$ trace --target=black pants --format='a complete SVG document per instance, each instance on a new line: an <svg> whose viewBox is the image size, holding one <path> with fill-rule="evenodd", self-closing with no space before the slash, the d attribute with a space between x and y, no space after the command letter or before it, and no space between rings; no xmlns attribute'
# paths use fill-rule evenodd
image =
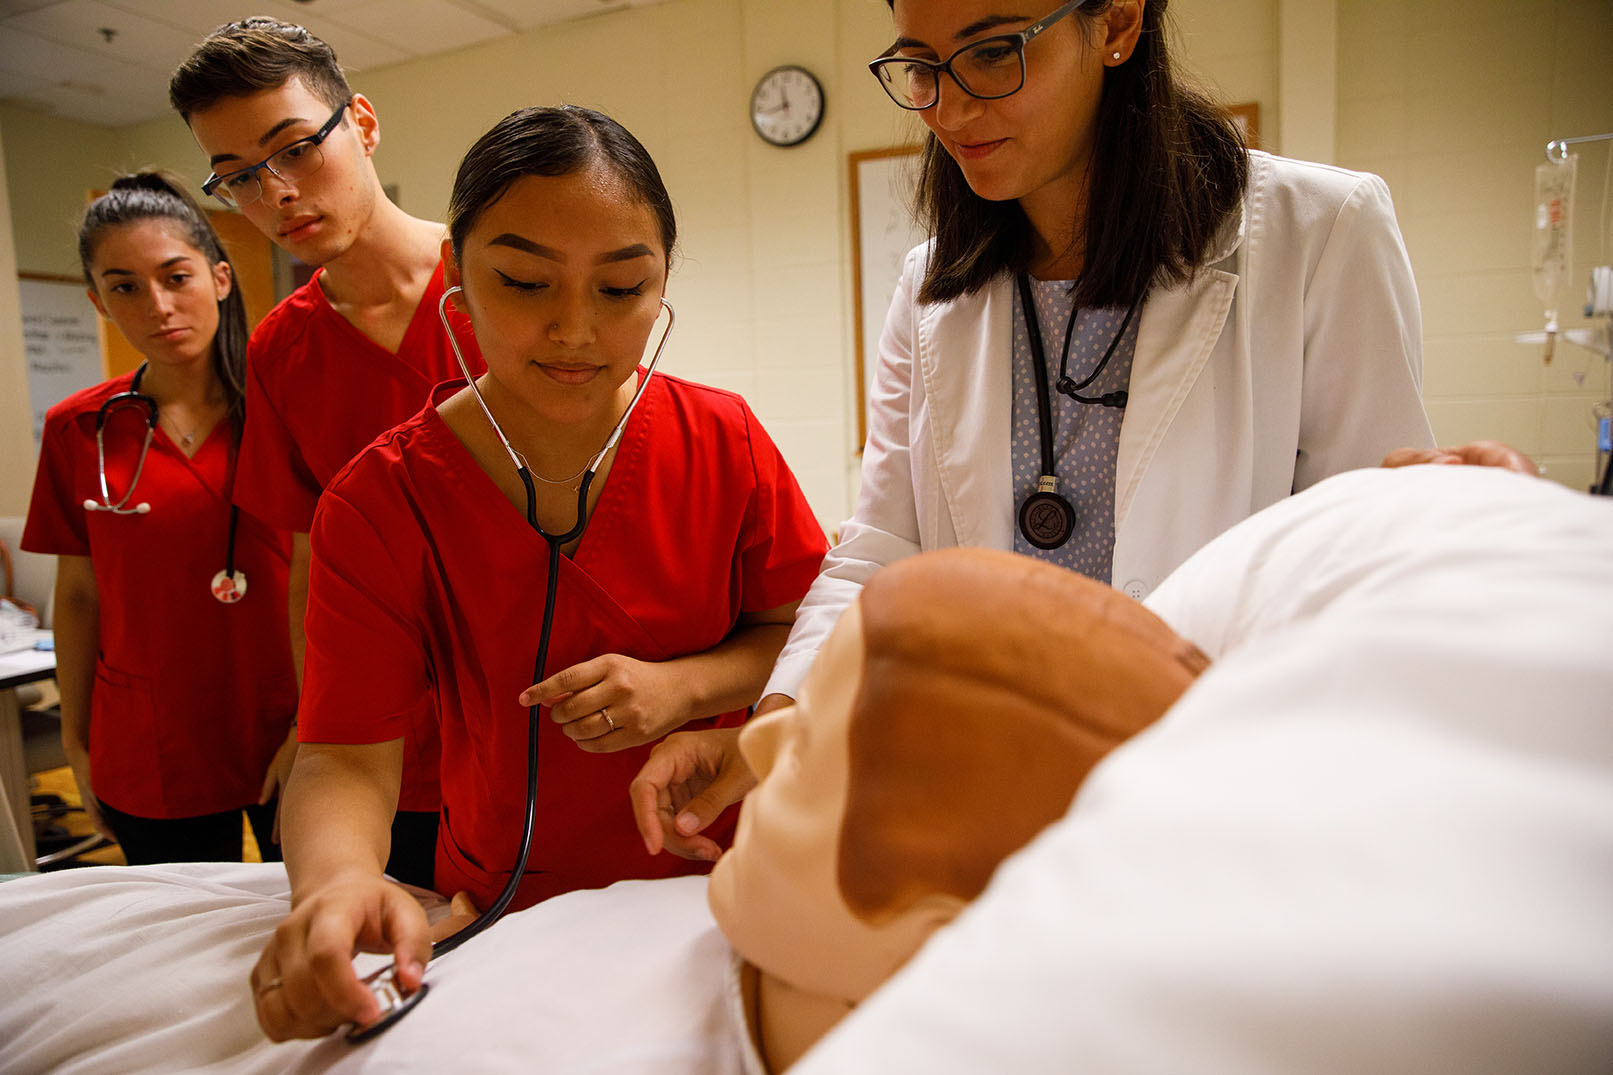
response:
<svg viewBox="0 0 1613 1075"><path fill-rule="evenodd" d="M397 811L391 827L391 848L386 870L389 875L400 881L429 889L433 888L435 857L439 816L438 812Z"/></svg>
<svg viewBox="0 0 1613 1075"><path fill-rule="evenodd" d="M171 862L240 862L243 855L243 839L240 809L193 817L174 819L146 818L124 813L103 800L100 804L102 814L115 836L129 866ZM276 802L265 805L251 805L244 808L264 861L281 861L280 847L271 838Z"/></svg>
<svg viewBox="0 0 1613 1075"><path fill-rule="evenodd" d="M242 861L243 843L239 810L181 819L150 819L127 814L101 801L102 814L117 839L130 866L169 862ZM438 813L399 811L393 820L387 873L396 879L428 889L433 885ZM282 861L281 847L271 839L276 802L261 806L253 805L245 808L264 862Z"/></svg>

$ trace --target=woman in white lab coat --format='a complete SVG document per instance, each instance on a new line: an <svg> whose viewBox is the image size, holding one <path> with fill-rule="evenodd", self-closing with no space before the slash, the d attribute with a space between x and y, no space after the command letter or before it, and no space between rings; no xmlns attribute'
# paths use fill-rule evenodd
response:
<svg viewBox="0 0 1613 1075"><path fill-rule="evenodd" d="M1397 448L1432 449L1433 437L1420 400L1421 328L1417 291L1386 186L1378 177L1251 152L1220 108L1183 85L1167 47L1164 0L1035 0L891 0L897 40L871 67L891 100L919 115L930 130L921 161L919 205L934 239L910 253L881 338L858 503L801 607L758 712L788 703L838 616L878 568L919 551L964 544L1001 548L1043 557L1142 597L1201 545L1257 510L1342 470L1376 465ZM672 740L635 785L635 807L647 845L710 857L717 849L695 833L748 782L707 740Z"/></svg>

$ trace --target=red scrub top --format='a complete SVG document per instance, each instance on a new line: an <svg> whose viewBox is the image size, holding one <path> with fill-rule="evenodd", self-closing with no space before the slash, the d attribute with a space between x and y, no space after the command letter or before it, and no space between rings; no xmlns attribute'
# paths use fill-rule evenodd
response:
<svg viewBox="0 0 1613 1075"><path fill-rule="evenodd" d="M385 350L340 315L326 299L320 285L323 269L274 308L252 333L247 356L247 413L234 498L246 510L297 533L310 531L320 493L347 462L376 437L416 414L436 384L461 375L439 317L437 305L444 289L440 262L418 305L396 354ZM436 728L428 722L407 740L408 765L400 809L433 812L439 807ZM466 317L453 310L456 335L474 374L485 369Z"/></svg>
<svg viewBox="0 0 1613 1075"><path fill-rule="evenodd" d="M408 734L412 715L425 707L441 726L443 801L436 867L439 891L467 889L484 909L494 900L515 864L525 803L528 713L516 698L531 682L547 581L548 546L478 465L434 408L430 407L371 446L326 490L315 521L300 735L304 742L374 743ZM662 375L655 377L626 427L615 462L574 558L562 558L547 675L607 652L657 662L710 649L730 634L740 614L783 606L803 597L826 551L826 540L786 463L738 395ZM706 870L709 865L646 852L634 826L627 791L651 746L604 754L586 753L543 712L541 723L537 818L532 854L514 905L521 906L570 890ZM743 709L717 720L730 725L745 718ZM445 384L434 398L447 399L459 386Z"/></svg>
<svg viewBox="0 0 1613 1075"><path fill-rule="evenodd" d="M22 547L32 552L91 557L99 601L99 650L91 699L90 752L94 793L120 811L145 818L184 818L239 808L257 801L264 777L296 711L297 692L285 622L290 536L240 512L234 566L247 577L247 594L231 606L212 597L209 582L225 566L233 432L228 421L219 424L189 460L159 426L128 507L149 502L147 514L120 515L84 509L86 499L100 500L95 428L97 409L111 395L129 390L133 373L75 394L48 412ZM111 500L115 505L129 487L147 427L144 409L125 404L109 412L103 434Z"/></svg>

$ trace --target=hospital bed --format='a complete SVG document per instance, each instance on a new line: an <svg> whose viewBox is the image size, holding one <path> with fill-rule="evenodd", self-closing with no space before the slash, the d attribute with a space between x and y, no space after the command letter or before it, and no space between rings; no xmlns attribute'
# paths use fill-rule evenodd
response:
<svg viewBox="0 0 1613 1075"><path fill-rule="evenodd" d="M1197 554L1149 602L1217 661L1156 726L1117 750L1091 774L1067 814L1001 867L984 894L793 1069L806 1075L848 1071L1190 1073L1601 1072L1613 1071L1613 506L1534 479L1467 467L1344 474L1254 517ZM637 882L567 895L509 917L428 971L432 992L410 1016L370 1043L262 1041L245 981L265 937L288 907L279 866L221 864L79 870L0 883L0 1071L52 1070L749 1072L755 1063L736 1003L733 955L705 909L703 878Z"/></svg>

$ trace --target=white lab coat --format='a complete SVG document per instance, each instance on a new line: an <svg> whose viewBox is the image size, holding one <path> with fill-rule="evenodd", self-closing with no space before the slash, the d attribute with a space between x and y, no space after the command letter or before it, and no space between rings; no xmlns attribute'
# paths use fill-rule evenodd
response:
<svg viewBox="0 0 1613 1075"><path fill-rule="evenodd" d="M1152 289L1143 306L1116 466L1114 586L1143 598L1193 552L1243 518L1334 473L1377 464L1393 449L1434 445L1421 400L1421 322L1416 287L1386 185L1376 176L1253 152L1242 206L1191 281ZM1013 281L1006 274L976 294L938 305L915 301L930 249L927 244L910 252L881 339L858 504L805 598L765 693L793 694L837 618L878 568L919 551L958 546L1012 549L1017 506L1013 501L1010 453Z"/></svg>

